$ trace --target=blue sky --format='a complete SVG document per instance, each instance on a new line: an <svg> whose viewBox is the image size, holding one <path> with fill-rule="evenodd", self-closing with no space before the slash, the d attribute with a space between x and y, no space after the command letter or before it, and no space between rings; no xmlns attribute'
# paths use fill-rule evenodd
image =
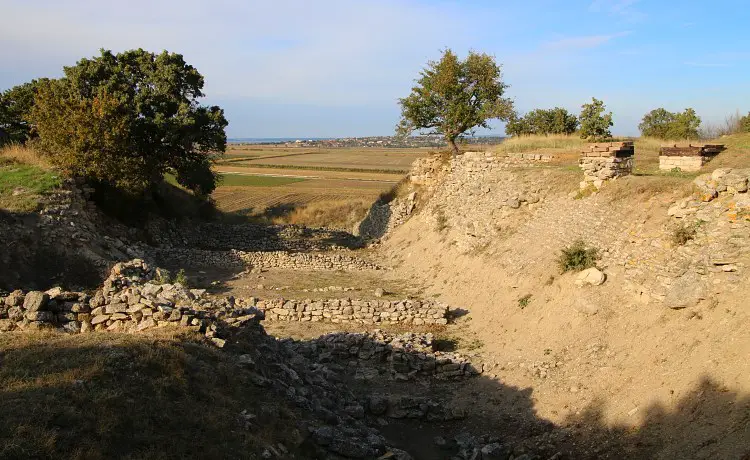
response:
<svg viewBox="0 0 750 460"><path fill-rule="evenodd" d="M750 35L745 31L750 17L747 1L685 1L623 0L513 1L277 0L271 1L205 0L0 0L0 90L36 77L61 75L61 68L82 57L95 55L101 47L118 51L140 47L154 51L168 50L180 53L206 77L206 103L221 105L227 111L229 137L308 137L390 135L399 118L398 98L406 96L421 67L448 46L462 56L470 49L493 54L503 66L508 93L521 113L539 107L561 106L578 113L581 105L593 96L603 99L615 118L614 134L634 135L643 113L660 106L675 111L693 106L705 122L718 123L735 110L750 111ZM495 133L502 134L502 126L497 123Z"/></svg>

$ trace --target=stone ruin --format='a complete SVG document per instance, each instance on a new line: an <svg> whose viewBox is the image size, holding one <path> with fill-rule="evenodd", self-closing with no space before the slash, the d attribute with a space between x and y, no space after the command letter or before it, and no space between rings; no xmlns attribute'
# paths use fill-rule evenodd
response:
<svg viewBox="0 0 750 460"><path fill-rule="evenodd" d="M589 144L583 151L579 160L579 165L584 173L584 179L580 184L581 189L593 186L599 189L606 180L614 179L631 174L633 169L634 145L632 141L624 141L622 142L610 142Z"/></svg>
<svg viewBox="0 0 750 460"><path fill-rule="evenodd" d="M441 302L412 300L390 301L384 300L372 301L347 299L309 300L261 300L253 298L212 298L202 289L187 289L179 284L162 284L157 281L159 269L154 269L140 259L116 264L101 288L92 295L82 292L68 292L56 287L45 292L16 290L5 296L0 295L0 332L18 330L51 328L70 333L97 331L139 332L147 329L171 324L192 328L205 334L219 346L223 344L222 330L265 319L272 321L301 321L364 324L380 324L439 325L448 323L449 307Z"/></svg>
<svg viewBox="0 0 750 460"><path fill-rule="evenodd" d="M659 166L660 170L670 171L676 169L689 172L698 170L725 149L725 146L721 144L705 144L693 145L691 144L685 145L672 144L660 147Z"/></svg>
<svg viewBox="0 0 750 460"><path fill-rule="evenodd" d="M270 321L327 322L336 323L371 324L409 324L417 326L424 325L444 325L448 323L449 307L439 302L428 300L403 300L397 301L377 300L344 299L302 300L286 300L282 299L253 302L254 306L265 313L265 320Z"/></svg>

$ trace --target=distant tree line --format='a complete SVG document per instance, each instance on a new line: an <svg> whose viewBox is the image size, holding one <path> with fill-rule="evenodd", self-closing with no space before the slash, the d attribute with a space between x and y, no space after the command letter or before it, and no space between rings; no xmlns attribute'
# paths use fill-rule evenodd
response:
<svg viewBox="0 0 750 460"><path fill-rule="evenodd" d="M689 139L697 139L700 137L698 129L701 123L701 119L692 108L687 108L683 112L677 113L670 112L663 108L657 108L645 114L638 128L643 136L670 140Z"/></svg>
<svg viewBox="0 0 750 460"><path fill-rule="evenodd" d="M582 138L593 140L611 138L612 113L605 113L606 109L604 102L592 97L592 102L583 105L579 116L572 114L563 108L557 107L550 109L535 109L520 118L516 113L511 116L506 126L506 134L513 136L544 135L564 134L571 135L578 132Z"/></svg>
<svg viewBox="0 0 750 460"><path fill-rule="evenodd" d="M64 68L64 77L57 79L39 79L9 89L0 94L0 131L4 132L4 142L28 143L69 176L83 178L93 184L105 184L132 196L141 196L161 183L168 172L174 174L180 184L200 196L208 196L216 187L217 177L210 167L216 156L224 152L226 147L225 128L228 124L221 107L200 105L197 100L203 96L204 78L196 69L185 62L182 55L165 51L157 54L138 49L116 54L102 49L100 56L80 60L76 65Z"/></svg>

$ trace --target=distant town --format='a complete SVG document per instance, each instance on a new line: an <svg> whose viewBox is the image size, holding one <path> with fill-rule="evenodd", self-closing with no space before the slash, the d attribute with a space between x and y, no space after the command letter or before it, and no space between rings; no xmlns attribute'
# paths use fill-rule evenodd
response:
<svg viewBox="0 0 750 460"><path fill-rule="evenodd" d="M231 143L237 145L277 145L289 147L315 147L338 148L364 147L387 148L444 147L446 143L443 137L439 135L425 135L421 136L398 137L392 136L353 137L329 139L230 139ZM473 144L500 144L504 138L500 136L483 136L479 137L466 137L461 140L462 143Z"/></svg>

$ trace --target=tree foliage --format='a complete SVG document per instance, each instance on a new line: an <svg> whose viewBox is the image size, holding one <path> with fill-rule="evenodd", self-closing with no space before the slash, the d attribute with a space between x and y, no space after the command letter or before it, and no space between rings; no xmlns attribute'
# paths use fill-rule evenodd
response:
<svg viewBox="0 0 750 460"><path fill-rule="evenodd" d="M654 137L664 139L696 139L700 137L698 130L701 120L693 109L689 108L680 113L676 113L670 112L663 108L657 108L644 115L642 121L639 125L639 129L643 136Z"/></svg>
<svg viewBox="0 0 750 460"><path fill-rule="evenodd" d="M746 133L750 133L750 113L747 114L739 119L739 128L740 132Z"/></svg>
<svg viewBox="0 0 750 460"><path fill-rule="evenodd" d="M610 130L613 125L612 114L611 112L605 114L606 107L602 101L592 97L592 102L587 104L582 104L582 110L579 116L580 129L579 133L582 138L596 141L613 137Z"/></svg>
<svg viewBox="0 0 750 460"><path fill-rule="evenodd" d="M402 110L402 118L397 129L398 134L407 135L418 130L430 130L443 135L455 154L459 153L456 139L463 134L478 127L489 127L488 121L492 119L508 120L513 111L512 101L503 97L507 86L502 80L501 68L492 56L482 53L471 52L462 62L450 49L446 49L439 61L430 61L421 73L409 96L399 100Z"/></svg>
<svg viewBox="0 0 750 460"><path fill-rule="evenodd" d="M23 144L32 137L32 132L29 118L34 102L35 95L39 86L48 82L48 79L40 79L25 83L14 87L0 93L0 131L5 132L5 141L8 142Z"/></svg>
<svg viewBox="0 0 750 460"><path fill-rule="evenodd" d="M225 150L227 122L221 108L201 106L198 102L204 83L203 77L178 54L166 52L155 54L139 49L116 54L102 49L101 56L81 60L74 66L64 68L65 78L47 82L39 88L31 114L31 119L39 136L37 147L55 163L72 175L111 184L135 196L159 184L167 172L174 173L179 183L200 195L207 195L215 188L217 179L211 168L214 157Z"/></svg>
<svg viewBox="0 0 750 460"><path fill-rule="evenodd" d="M511 116L505 128L506 134L513 136L528 135L571 134L577 130L578 126L578 120L576 116L570 113L564 108L557 107L552 109L536 109L528 113L524 117Z"/></svg>

